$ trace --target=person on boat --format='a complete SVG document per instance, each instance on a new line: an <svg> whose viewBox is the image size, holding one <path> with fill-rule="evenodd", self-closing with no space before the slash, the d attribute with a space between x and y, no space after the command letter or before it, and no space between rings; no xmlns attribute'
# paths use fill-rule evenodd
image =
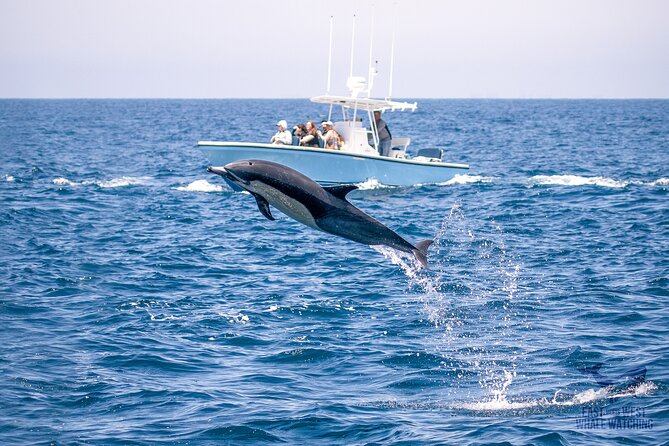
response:
<svg viewBox="0 0 669 446"><path fill-rule="evenodd" d="M325 143L324 139L325 135L328 131L326 123L328 121L322 121L321 124L321 128L318 132L319 141L321 144L321 148L325 148Z"/></svg>
<svg viewBox="0 0 669 446"><path fill-rule="evenodd" d="M319 133L317 127L313 121L307 121L304 131L304 134L300 140L300 146L311 147L320 147L319 137Z"/></svg>
<svg viewBox="0 0 669 446"><path fill-rule="evenodd" d="M390 131L385 121L381 117L381 112L377 110L378 111L374 111L374 115L379 143L378 148L379 154L382 156L389 156L390 154L392 142L392 136Z"/></svg>
<svg viewBox="0 0 669 446"><path fill-rule="evenodd" d="M292 145L297 146L301 145L300 142L303 137L306 133L306 126L303 124L298 124L293 127L292 136Z"/></svg>
<svg viewBox="0 0 669 446"><path fill-rule="evenodd" d="M285 120L281 120L276 123L277 128L277 132L271 139L271 144L277 144L292 145L292 136L291 132L287 130L287 123Z"/></svg>
<svg viewBox="0 0 669 446"><path fill-rule="evenodd" d="M341 148L342 142L340 135L334 130L332 121L325 121L324 126L327 131L323 137L324 142L325 144L324 148L329 149L339 150Z"/></svg>

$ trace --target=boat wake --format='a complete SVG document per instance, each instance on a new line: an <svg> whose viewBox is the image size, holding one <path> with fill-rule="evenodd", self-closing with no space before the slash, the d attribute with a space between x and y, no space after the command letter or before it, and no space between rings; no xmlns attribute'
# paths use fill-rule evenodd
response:
<svg viewBox="0 0 669 446"><path fill-rule="evenodd" d="M359 190L364 191L369 190L386 189L394 187L392 186L386 185L380 182L376 179L370 179L366 181L361 183L355 183Z"/></svg>

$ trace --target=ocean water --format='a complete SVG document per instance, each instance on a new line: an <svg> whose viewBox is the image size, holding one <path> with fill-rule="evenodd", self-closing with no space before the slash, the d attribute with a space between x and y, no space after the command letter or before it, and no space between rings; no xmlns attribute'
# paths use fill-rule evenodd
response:
<svg viewBox="0 0 669 446"><path fill-rule="evenodd" d="M219 178L206 172L207 161L195 146L197 140L263 140L272 135L277 118L294 122L323 118L322 107L300 100L0 100L0 444L514 444L669 444L669 101L423 100L414 114L387 113L386 120L396 136L412 136L414 148L441 146L448 161L470 163L471 171L444 184L391 188L370 180L349 196L354 204L411 240L435 238L429 271L417 268L413 261L390 250L365 246L312 230L276 212L277 222L265 220L248 194L232 192Z"/></svg>

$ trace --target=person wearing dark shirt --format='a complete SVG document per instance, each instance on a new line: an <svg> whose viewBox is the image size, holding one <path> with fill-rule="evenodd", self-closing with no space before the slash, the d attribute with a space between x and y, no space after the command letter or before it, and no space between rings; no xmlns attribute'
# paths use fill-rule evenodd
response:
<svg viewBox="0 0 669 446"><path fill-rule="evenodd" d="M303 136L300 141L300 146L313 147L320 147L318 132L318 129L313 121L308 121L306 124L306 128Z"/></svg>

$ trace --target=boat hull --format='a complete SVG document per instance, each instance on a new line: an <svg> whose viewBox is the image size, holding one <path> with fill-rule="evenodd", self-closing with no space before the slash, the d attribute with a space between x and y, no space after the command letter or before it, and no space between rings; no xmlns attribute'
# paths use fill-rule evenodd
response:
<svg viewBox="0 0 669 446"><path fill-rule="evenodd" d="M200 141L197 146L207 157L212 165L221 166L243 159L260 159L276 162L290 167L306 175L321 184L337 184L360 183L370 180L376 180L382 184L392 186L407 186L440 183L448 181L458 174L465 174L468 170L468 165L437 162L425 162L314 148L265 144Z"/></svg>

